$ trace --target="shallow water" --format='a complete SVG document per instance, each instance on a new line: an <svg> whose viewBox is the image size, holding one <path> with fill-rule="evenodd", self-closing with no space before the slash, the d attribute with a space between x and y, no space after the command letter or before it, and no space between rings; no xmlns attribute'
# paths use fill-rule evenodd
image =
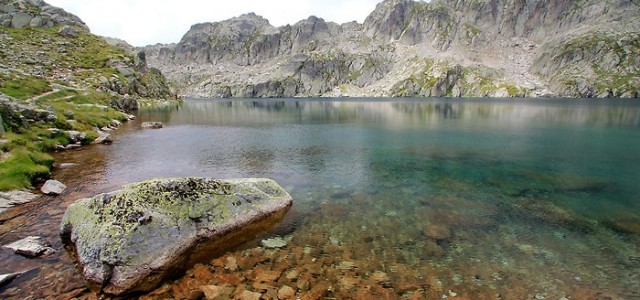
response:
<svg viewBox="0 0 640 300"><path fill-rule="evenodd" d="M640 105L633 101L520 100L410 100L351 99L305 100L290 99L245 101L189 100L182 105L142 111L137 121L117 131L114 145L91 147L58 155L59 162L78 162L82 165L53 174L72 187L63 197L45 199L1 217L0 242L4 243L25 235L39 234L47 238L61 251L55 256L33 262L1 251L0 271L36 268L9 286L0 288L0 298L34 298L71 293L90 298L59 242L57 228L65 207L78 198L117 188L123 184L158 177L201 176L224 178L245 177L271 177L285 187L294 198L294 206L281 225L264 237L283 236L288 242L286 249L262 249L256 240L218 260L235 259L240 267L231 268L215 261L204 267L215 274L242 278L231 283L218 277L201 280L199 285L233 285L230 295L247 291L260 292L268 299L284 285L293 287L298 296L316 298L395 298L546 299L608 297L615 299L640 299L640 190L637 185L640 174ZM167 295L178 297L180 284L194 277L191 273L155 294L160 298ZM166 127L159 130L141 130L138 124L143 121L163 121ZM278 272L274 279L259 277L269 271ZM33 282L44 282L35 288Z"/></svg>

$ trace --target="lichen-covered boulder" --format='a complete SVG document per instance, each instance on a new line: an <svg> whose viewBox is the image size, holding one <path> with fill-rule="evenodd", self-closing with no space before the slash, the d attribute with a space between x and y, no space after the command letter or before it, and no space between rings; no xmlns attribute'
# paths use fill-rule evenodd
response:
<svg viewBox="0 0 640 300"><path fill-rule="evenodd" d="M120 190L86 199L81 199L67 208L61 226L61 237L65 247L76 261L91 288L106 295L123 296L152 290L170 277L178 276L188 268L199 262L208 261L233 247L253 238L282 219L292 203L290 195L274 181L269 179L247 179L219 180L203 178L153 180L129 185Z"/></svg>

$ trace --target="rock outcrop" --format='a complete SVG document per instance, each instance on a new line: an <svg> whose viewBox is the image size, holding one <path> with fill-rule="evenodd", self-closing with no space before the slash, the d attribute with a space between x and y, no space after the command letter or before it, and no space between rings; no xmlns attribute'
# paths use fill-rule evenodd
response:
<svg viewBox="0 0 640 300"><path fill-rule="evenodd" d="M197 262L208 260L232 247L252 238L281 219L293 202L289 194L272 180L259 179L220 180L197 178L155 180L129 185L118 191L78 201L67 208L61 227L63 243L77 261L82 273L93 289L108 295L123 296L152 290L169 277L176 276Z"/></svg>
<svg viewBox="0 0 640 300"><path fill-rule="evenodd" d="M60 8L49 5L42 0L18 0L14 1L4 0L0 2L0 25L5 27L22 28L26 27L37 28L51 28L55 26L63 25L80 28L86 31L90 30L83 21L75 15L71 14Z"/></svg>
<svg viewBox="0 0 640 300"><path fill-rule="evenodd" d="M265 19L254 14L247 14L221 22L195 24L177 44L148 46L144 48L150 65L164 71L178 85L179 93L199 97L375 96L495 96L504 97L553 95L571 97L637 97L638 89L640 46L637 42L640 31L640 6L632 1L624 0L549 1L541 0L434 0L429 3L409 0L388 0L380 3L361 25L354 22L340 25L312 17L292 25L274 27Z"/></svg>

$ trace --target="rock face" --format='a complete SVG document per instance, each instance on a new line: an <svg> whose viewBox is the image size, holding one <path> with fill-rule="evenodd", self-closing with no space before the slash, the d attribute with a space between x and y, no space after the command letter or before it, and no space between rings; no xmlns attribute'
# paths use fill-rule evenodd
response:
<svg viewBox="0 0 640 300"><path fill-rule="evenodd" d="M108 295L123 296L152 290L168 277L177 276L187 268L198 262L208 260L232 247L250 239L282 218L293 202L288 193L271 179L260 179L220 180L197 178L155 180L129 185L121 190L87 199L82 199L68 207L62 222L61 233L63 243L77 261L82 273L93 289Z"/></svg>
<svg viewBox="0 0 640 300"><path fill-rule="evenodd" d="M149 64L161 70L177 83L182 94L199 97L281 97L304 96L539 96L552 94L570 97L637 97L640 63L640 38L640 5L628 0L591 0L579 1L557 0L434 0L429 3L409 0L388 0L380 3L361 25L354 22L340 25L312 17L292 25L274 28L266 19L254 14L247 14L221 22L195 24L177 44L148 46L144 48Z"/></svg>

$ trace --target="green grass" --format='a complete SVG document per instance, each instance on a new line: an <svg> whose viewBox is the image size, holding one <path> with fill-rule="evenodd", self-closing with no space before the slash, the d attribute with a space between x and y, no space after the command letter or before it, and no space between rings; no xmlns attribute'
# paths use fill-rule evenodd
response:
<svg viewBox="0 0 640 300"><path fill-rule="evenodd" d="M29 76L15 76L12 78L8 76L2 76L0 79L0 92L17 99L25 100L44 93L51 91L52 89L48 82L44 80Z"/></svg>
<svg viewBox="0 0 640 300"><path fill-rule="evenodd" d="M50 176L50 169L53 164L53 159L50 155L40 152L35 152L23 148L19 148L10 152L10 158L0 161L0 190L10 190L26 188L31 188L34 181L46 179Z"/></svg>

